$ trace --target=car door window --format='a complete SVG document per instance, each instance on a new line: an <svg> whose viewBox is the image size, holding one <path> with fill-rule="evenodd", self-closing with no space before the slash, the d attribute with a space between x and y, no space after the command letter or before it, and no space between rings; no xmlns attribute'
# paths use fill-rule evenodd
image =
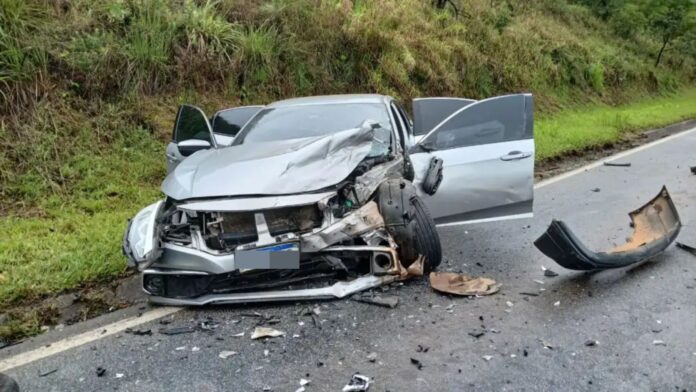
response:
<svg viewBox="0 0 696 392"><path fill-rule="evenodd" d="M518 94L480 101L463 108L453 114L425 136L421 143L425 148L440 150L526 139L532 137L531 119L525 118L531 115L531 111L526 109L527 99L525 94Z"/></svg>
<svg viewBox="0 0 696 392"><path fill-rule="evenodd" d="M240 129L246 122L263 108L263 106L244 106L246 107L241 107L222 110L215 114L211 122L214 133L226 136L232 137L236 136Z"/></svg>
<svg viewBox="0 0 696 392"><path fill-rule="evenodd" d="M173 136L173 142L178 143L187 140L193 140L191 139L208 141L211 145L215 145L210 126L206 117L202 110L194 106L187 105L183 105L179 108Z"/></svg>
<svg viewBox="0 0 696 392"><path fill-rule="evenodd" d="M429 97L425 98L417 98L412 101L413 117L414 115L413 131L415 136L422 136L433 130L436 126L456 112L463 108L476 102L477 101L464 98L442 97Z"/></svg>

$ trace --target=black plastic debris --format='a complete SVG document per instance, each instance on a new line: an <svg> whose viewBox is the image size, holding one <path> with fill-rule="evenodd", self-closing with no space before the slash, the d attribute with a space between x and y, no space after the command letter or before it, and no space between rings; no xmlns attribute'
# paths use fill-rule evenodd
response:
<svg viewBox="0 0 696 392"><path fill-rule="evenodd" d="M125 333L134 335L139 336L148 336L152 335L152 331L149 329L140 329L126 328Z"/></svg>
<svg viewBox="0 0 696 392"><path fill-rule="evenodd" d="M384 307L393 308L397 306L399 302L399 298L395 296L382 295L370 293L366 293L353 295L352 299L359 302L367 303Z"/></svg>
<svg viewBox="0 0 696 392"><path fill-rule="evenodd" d="M45 377L58 371L58 368L54 368L54 369L49 370L41 372L40 372L38 376L41 377ZM0 391L2 391L1 388Z"/></svg>
<svg viewBox="0 0 696 392"><path fill-rule="evenodd" d="M177 335L189 333L192 333L196 331L196 327L188 326L179 326L181 327L161 328L159 331L160 334L169 335Z"/></svg>
<svg viewBox="0 0 696 392"><path fill-rule="evenodd" d="M597 346L598 342L595 340L590 339L590 340L585 341L584 345L588 347L592 347Z"/></svg>
<svg viewBox="0 0 696 392"><path fill-rule="evenodd" d="M468 336L469 335L477 339L485 335L485 330L483 330L478 329L468 332Z"/></svg>
<svg viewBox="0 0 696 392"><path fill-rule="evenodd" d="M597 252L591 250L581 242L564 222L554 219L546 231L533 243L540 251L563 267L573 270L593 270L623 267L648 260L663 252L677 237L681 228L681 223L675 206L666 188L664 186L658 195L641 207L629 213L629 217L633 223L633 233L626 243L618 246L609 251Z"/></svg>
<svg viewBox="0 0 696 392"><path fill-rule="evenodd" d="M596 193L601 191L601 189L599 188L594 188L592 189L591 190L591 191Z"/></svg>
<svg viewBox="0 0 696 392"><path fill-rule="evenodd" d="M676 246L681 249L686 251L696 256L696 247L694 247L684 244L680 242L676 242Z"/></svg>
<svg viewBox="0 0 696 392"><path fill-rule="evenodd" d="M101 377L105 375L106 371L106 368L102 367L97 367L96 372L97 377Z"/></svg>
<svg viewBox="0 0 696 392"><path fill-rule="evenodd" d="M629 162L625 163L611 162L604 162L604 166L615 167L630 167L631 165L631 163Z"/></svg>
<svg viewBox="0 0 696 392"><path fill-rule="evenodd" d="M419 360L414 358L410 358L410 360L411 364L415 365L418 370L422 370L423 366L422 362Z"/></svg>
<svg viewBox="0 0 696 392"><path fill-rule="evenodd" d="M550 269L546 269L545 271L544 269L544 276L547 277L555 277L559 275L559 274L554 271Z"/></svg>
<svg viewBox="0 0 696 392"><path fill-rule="evenodd" d="M423 346L419 344L417 347L416 352L420 352L427 353L429 351L429 347Z"/></svg>
<svg viewBox="0 0 696 392"><path fill-rule="evenodd" d="M349 383L343 387L342 392L363 392L368 391L370 384L370 378L359 374L354 374L351 379Z"/></svg>
<svg viewBox="0 0 696 392"><path fill-rule="evenodd" d="M691 167L690 168L691 173L696 175L696 166L693 166Z"/></svg>

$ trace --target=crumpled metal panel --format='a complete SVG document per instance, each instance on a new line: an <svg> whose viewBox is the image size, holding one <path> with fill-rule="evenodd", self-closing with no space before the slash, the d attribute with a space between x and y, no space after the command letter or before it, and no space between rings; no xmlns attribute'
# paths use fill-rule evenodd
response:
<svg viewBox="0 0 696 392"><path fill-rule="evenodd" d="M257 195L283 195L317 191L336 184L345 179L370 152L373 146L374 130L369 126L339 132L325 136L284 141L244 144L224 148L199 151L186 159L171 173L166 177L162 185L162 191L168 196L176 200L213 197Z"/></svg>
<svg viewBox="0 0 696 392"><path fill-rule="evenodd" d="M664 186L659 194L642 207L629 213L634 230L627 242L607 252L595 252L590 250L578 239L563 221L553 220L547 231L534 242L535 246L547 256L551 258L563 267L574 270L590 270L618 268L647 260L663 252L677 237L681 228L681 223L675 206L666 188Z"/></svg>

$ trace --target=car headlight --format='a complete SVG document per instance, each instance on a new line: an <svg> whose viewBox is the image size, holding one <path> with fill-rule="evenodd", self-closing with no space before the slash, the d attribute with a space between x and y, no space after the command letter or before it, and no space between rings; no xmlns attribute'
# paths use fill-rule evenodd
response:
<svg viewBox="0 0 696 392"><path fill-rule="evenodd" d="M146 269L160 256L161 252L160 245L157 236L157 224L156 220L160 213L163 203L161 200L146 207L136 214L134 218L130 221L124 237L123 246L123 252L128 257L129 266L136 267L140 270Z"/></svg>

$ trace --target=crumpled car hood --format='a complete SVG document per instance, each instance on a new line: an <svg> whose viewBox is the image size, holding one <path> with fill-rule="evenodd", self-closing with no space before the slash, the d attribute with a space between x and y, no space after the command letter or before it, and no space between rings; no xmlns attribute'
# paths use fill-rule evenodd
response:
<svg viewBox="0 0 696 392"><path fill-rule="evenodd" d="M212 197L262 195L281 195L316 191L336 184L344 180L371 151L375 131L368 126L339 132L330 135L284 141L243 144L219 149L213 149L196 152L179 164L177 168L166 177L161 188L166 195L177 200Z"/></svg>

